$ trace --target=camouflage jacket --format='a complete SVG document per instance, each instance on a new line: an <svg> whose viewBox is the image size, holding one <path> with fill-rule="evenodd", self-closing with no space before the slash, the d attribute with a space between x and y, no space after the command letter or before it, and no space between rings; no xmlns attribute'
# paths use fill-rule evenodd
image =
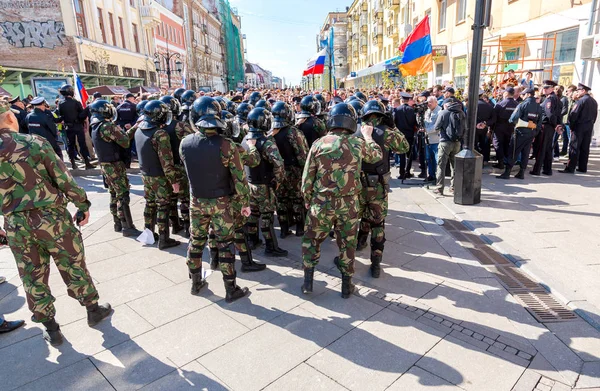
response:
<svg viewBox="0 0 600 391"><path fill-rule="evenodd" d="M323 199L333 197L341 197L358 195L362 188L360 177L361 162L374 163L383 158L382 149L371 139L367 141L341 130L330 131L326 136L315 141L310 150L302 177L302 191L305 202L309 203L316 197Z"/></svg>
<svg viewBox="0 0 600 391"><path fill-rule="evenodd" d="M407 153L410 149L410 145L405 136L405 135L396 128L388 128L384 136L384 144L387 149L399 154Z"/></svg>
<svg viewBox="0 0 600 391"><path fill-rule="evenodd" d="M0 197L3 215L29 210L65 206L69 201L74 203L78 209L85 212L89 209L90 203L87 198L86 192L76 183L63 162L56 154L48 141L36 135L20 134L7 129L0 129Z"/></svg>
<svg viewBox="0 0 600 391"><path fill-rule="evenodd" d="M293 149L297 159L300 167L304 167L308 153L308 143L304 135L298 128L294 126L291 126L283 131L287 131L287 138Z"/></svg>
<svg viewBox="0 0 600 391"><path fill-rule="evenodd" d="M170 138L167 132L162 128L157 130L151 140L154 150L157 152L161 166L166 177L170 183L176 183L178 179L178 171L175 167L173 153L171 147Z"/></svg>
<svg viewBox="0 0 600 391"><path fill-rule="evenodd" d="M121 127L111 122L104 122L99 130L100 136L104 141L109 142L113 142L124 148L128 148L135 133L136 129L135 127L131 127L128 131L124 131Z"/></svg>
<svg viewBox="0 0 600 391"><path fill-rule="evenodd" d="M275 142L272 136L268 136L266 141L264 143L260 154L261 158L267 161L273 165L273 171L276 182L279 184L283 183L285 176L285 170L284 163L283 159Z"/></svg>
<svg viewBox="0 0 600 391"><path fill-rule="evenodd" d="M234 142L238 150L243 165L253 168L259 165L261 159L260 154L258 150L254 145L252 148L251 146L247 152L242 145Z"/></svg>
<svg viewBox="0 0 600 391"><path fill-rule="evenodd" d="M321 137L325 136L327 133L327 129L326 124L324 120L315 116L314 117L314 127L315 129Z"/></svg>
<svg viewBox="0 0 600 391"><path fill-rule="evenodd" d="M194 134L196 132L195 131L189 122L185 121L177 121L176 127L175 130L177 136L179 140L181 140L186 136L190 134Z"/></svg>

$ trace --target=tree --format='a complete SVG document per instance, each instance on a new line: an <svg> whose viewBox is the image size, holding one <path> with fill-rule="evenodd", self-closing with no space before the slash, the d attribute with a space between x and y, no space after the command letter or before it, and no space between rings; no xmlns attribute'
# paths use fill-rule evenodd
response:
<svg viewBox="0 0 600 391"><path fill-rule="evenodd" d="M105 78L101 76L107 74L107 66L110 60L110 54L105 50L100 48L90 47L90 50L93 56L87 57L94 61L97 65L97 74L100 75L99 80L101 85L105 85Z"/></svg>

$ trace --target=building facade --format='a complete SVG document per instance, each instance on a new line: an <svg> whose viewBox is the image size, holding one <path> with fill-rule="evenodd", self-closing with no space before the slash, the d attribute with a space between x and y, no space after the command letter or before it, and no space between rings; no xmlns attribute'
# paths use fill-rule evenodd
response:
<svg viewBox="0 0 600 391"><path fill-rule="evenodd" d="M331 59L327 56L326 60L324 73L319 76L318 84L328 90L333 90L333 87L339 87L339 84L348 73L349 67L348 68L347 33L348 18L346 12L330 12L326 17L324 24L322 26L318 36L319 43L327 41L333 51ZM329 43L329 38L330 40L333 32L333 44Z"/></svg>

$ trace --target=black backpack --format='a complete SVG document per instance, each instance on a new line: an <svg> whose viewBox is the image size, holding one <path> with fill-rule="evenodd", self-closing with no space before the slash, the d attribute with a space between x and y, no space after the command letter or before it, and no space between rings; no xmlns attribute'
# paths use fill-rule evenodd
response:
<svg viewBox="0 0 600 391"><path fill-rule="evenodd" d="M446 133L450 141L460 141L463 135L462 132L462 124L463 118L460 112L450 111L449 122L446 128Z"/></svg>

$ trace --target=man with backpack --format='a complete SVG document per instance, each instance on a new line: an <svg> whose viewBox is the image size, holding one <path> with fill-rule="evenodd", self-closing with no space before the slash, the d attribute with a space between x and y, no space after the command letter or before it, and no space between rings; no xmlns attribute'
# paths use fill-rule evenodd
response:
<svg viewBox="0 0 600 391"><path fill-rule="evenodd" d="M450 161L451 169L451 181L450 185L453 192L455 155L460 151L462 138L465 132L466 126L466 117L464 112L462 103L454 98L451 97L444 100L443 105L443 109L439 114L434 127L439 132L440 138L438 153L435 194L443 195L445 174L448 161Z"/></svg>

